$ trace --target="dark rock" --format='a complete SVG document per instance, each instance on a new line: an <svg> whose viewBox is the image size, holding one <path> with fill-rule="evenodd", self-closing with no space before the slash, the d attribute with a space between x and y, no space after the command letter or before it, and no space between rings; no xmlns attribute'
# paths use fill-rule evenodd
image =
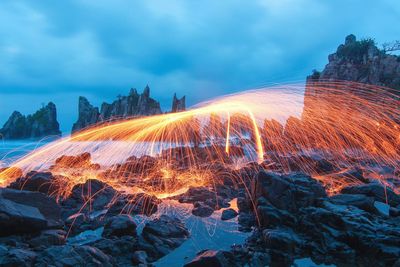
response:
<svg viewBox="0 0 400 267"><path fill-rule="evenodd" d="M215 199L216 197L216 193L212 191L205 187L192 187L188 189L188 191L179 197L179 202L184 203L204 202L210 199Z"/></svg>
<svg viewBox="0 0 400 267"><path fill-rule="evenodd" d="M8 252L8 250L6 246L0 245L0 259L4 257Z"/></svg>
<svg viewBox="0 0 400 267"><path fill-rule="evenodd" d="M365 195L359 194L337 194L339 195L332 196L330 199L331 202L335 204L342 205L350 205L355 206L363 210L370 212L377 212L377 211L374 205L374 198L370 197L366 197Z"/></svg>
<svg viewBox="0 0 400 267"><path fill-rule="evenodd" d="M71 266L69 267L78 266L113 266L112 263L113 263L111 258L98 249L93 247L87 246L76 246L67 245L63 246L54 246L47 249L40 253L34 266Z"/></svg>
<svg viewBox="0 0 400 267"><path fill-rule="evenodd" d="M106 237L110 237L114 236L119 237L127 235L130 236L135 236L137 235L136 230L137 226L133 219L130 215L120 215L113 217L109 218L104 227L103 236Z"/></svg>
<svg viewBox="0 0 400 267"><path fill-rule="evenodd" d="M64 221L67 226L70 227L74 225L78 227L80 225L88 221L89 220L87 216L83 213L77 213L70 216Z"/></svg>
<svg viewBox="0 0 400 267"><path fill-rule="evenodd" d="M256 251L252 254L250 259L249 260L249 265L252 266L270 266L271 260L271 258L269 254L268 253Z"/></svg>
<svg viewBox="0 0 400 267"><path fill-rule="evenodd" d="M172 106L171 112L185 111L186 109L185 100L185 96L184 96L180 99L176 98L176 92L173 97Z"/></svg>
<svg viewBox="0 0 400 267"><path fill-rule="evenodd" d="M264 227L272 227L285 225L288 226L292 226L296 223L296 218L289 212L285 210L281 210L276 208L272 205L266 202L265 202L257 207L257 215L259 226Z"/></svg>
<svg viewBox="0 0 400 267"><path fill-rule="evenodd" d="M22 249L10 249L6 254L0 257L0 266L8 267L15 266L28 267L33 266L32 264L35 260L37 256L38 255L34 252L28 250Z"/></svg>
<svg viewBox="0 0 400 267"><path fill-rule="evenodd" d="M143 248L148 254L154 258L159 258L167 254L173 250L181 245L189 236L189 232L186 228L183 223L178 220L177 218L173 218L166 215L161 215L161 217L152 221L148 222L143 229L142 235L144 240L147 244L141 243L145 246Z"/></svg>
<svg viewBox="0 0 400 267"><path fill-rule="evenodd" d="M325 200L322 208L310 207L302 209L299 221L299 229L304 233L312 240L317 243L313 248L316 248L315 253L319 252L325 260L330 256L332 261L340 259L344 262L355 263L355 255L357 254L358 260L364 260L366 265L381 266L392 265L396 258L400 256L400 234L397 223L387 220L383 220L378 216L374 216L353 206L335 205Z"/></svg>
<svg viewBox="0 0 400 267"><path fill-rule="evenodd" d="M78 121L73 125L72 132L76 132L89 126L100 122L126 118L137 116L143 116L161 114L161 110L159 102L156 101L150 97L150 90L147 85L142 94L137 93L136 89L131 89L131 90L128 96L121 96L116 100L110 104L104 102L101 106L100 113L98 108L91 105L86 98L82 97L79 98L79 112Z"/></svg>
<svg viewBox="0 0 400 267"><path fill-rule="evenodd" d="M45 230L41 232L39 236L35 237L28 241L29 245L36 248L45 247L64 245L66 242L66 232L62 230Z"/></svg>
<svg viewBox="0 0 400 267"><path fill-rule="evenodd" d="M335 165L333 164L329 161L325 159L320 159L315 162L315 171L320 174L329 173L335 171L336 169Z"/></svg>
<svg viewBox="0 0 400 267"><path fill-rule="evenodd" d="M59 188L54 182L54 178L51 172L41 172L31 171L24 177L18 179L14 182L10 184L9 188L23 190L32 191L36 191L41 192L48 195L54 194Z"/></svg>
<svg viewBox="0 0 400 267"><path fill-rule="evenodd" d="M237 204L239 211L243 212L247 212L254 211L254 207L253 209L252 205L251 201L250 201L244 197L238 197L237 200Z"/></svg>
<svg viewBox="0 0 400 267"><path fill-rule="evenodd" d="M137 193L139 194L124 196L119 196L117 200L113 202L107 213L107 216L114 216L120 214L126 214L130 215L143 214L149 216L157 212L158 206L161 202L157 197L143 193Z"/></svg>
<svg viewBox="0 0 400 267"><path fill-rule="evenodd" d="M255 213L245 212L240 212L239 215L238 220L239 226L239 230L244 231L251 231L251 228L256 225L257 222L256 217L254 214Z"/></svg>
<svg viewBox="0 0 400 267"><path fill-rule="evenodd" d="M112 239L102 238L89 245L95 247L113 258L116 266L130 266L134 258L133 252L138 249L138 245L136 237L126 235L118 238L114 237Z"/></svg>
<svg viewBox="0 0 400 267"><path fill-rule="evenodd" d="M0 189L0 235L9 235L15 233L33 232L51 228L61 227L62 223L60 217L60 208L52 198L50 198L39 192L23 191L11 189Z"/></svg>
<svg viewBox="0 0 400 267"><path fill-rule="evenodd" d="M301 243L302 243L301 239L291 230L287 229L265 229L262 233L267 248L279 250L288 253L294 253L296 249L302 245Z"/></svg>
<svg viewBox="0 0 400 267"><path fill-rule="evenodd" d="M207 199L204 203L206 205L210 207L215 210L221 209L222 208L226 208L230 207L230 204L228 200L223 198L219 196L215 197L211 199Z"/></svg>
<svg viewBox="0 0 400 267"><path fill-rule="evenodd" d="M390 188L377 183L369 183L371 184L366 184L346 187L341 190L342 195L343 194L362 194L369 197L373 197L376 201L378 201L389 204L390 206L394 207L400 204L400 195L398 195Z"/></svg>
<svg viewBox="0 0 400 267"><path fill-rule="evenodd" d="M239 214L233 209L229 208L229 209L224 210L221 215L221 220L229 220L234 218Z"/></svg>
<svg viewBox="0 0 400 267"><path fill-rule="evenodd" d="M146 265L147 263L147 253L144 251L135 251L133 254L132 259L132 263L135 265L143 264Z"/></svg>
<svg viewBox="0 0 400 267"><path fill-rule="evenodd" d="M399 217L400 215L400 209L391 207L389 210L389 215L393 217Z"/></svg>
<svg viewBox="0 0 400 267"><path fill-rule="evenodd" d="M97 107L93 107L85 97L81 96L79 97L78 110L78 121L73 124L72 131L73 133L83 129L87 127L88 126L95 124L99 121L99 117L100 115L99 110Z"/></svg>
<svg viewBox="0 0 400 267"><path fill-rule="evenodd" d="M295 211L302 207L314 205L319 198L327 197L325 191L321 184L309 176L299 173L291 175L283 175L281 176L274 173L261 171L257 176L252 183L251 190L253 199L256 200L263 196L266 199L277 208L289 211Z"/></svg>
<svg viewBox="0 0 400 267"><path fill-rule="evenodd" d="M15 110L0 131L0 135L5 139L16 139L39 138L49 136L61 136L61 133L59 129L59 123L57 122L57 118L56 105L49 101L48 105L42 108L32 115L24 116L20 113Z"/></svg>
<svg viewBox="0 0 400 267"><path fill-rule="evenodd" d="M192 210L192 214L199 217L207 217L211 216L214 211L214 209L209 206L204 204L205 203L199 202L195 202L194 207Z"/></svg>
<svg viewBox="0 0 400 267"><path fill-rule="evenodd" d="M78 208L82 211L87 211L91 209L96 210L101 210L107 208L111 203L113 199L117 193L112 187L107 184L95 179L91 179L82 184L75 185L72 189L72 193L68 198L63 201L62 205L66 208L73 212L74 212L73 208Z"/></svg>
<svg viewBox="0 0 400 267"><path fill-rule="evenodd" d="M188 267L225 267L238 266L235 262L235 260L231 252L222 251L206 250L201 252L193 259L193 260L183 266Z"/></svg>

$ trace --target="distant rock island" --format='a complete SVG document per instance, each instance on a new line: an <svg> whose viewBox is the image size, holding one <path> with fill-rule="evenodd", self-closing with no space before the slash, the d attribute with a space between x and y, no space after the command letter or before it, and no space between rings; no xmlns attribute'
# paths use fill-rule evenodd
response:
<svg viewBox="0 0 400 267"><path fill-rule="evenodd" d="M340 45L335 53L329 55L328 58L329 62L321 72L314 70L313 74L307 78L307 82L318 81L329 81L340 80L351 81L387 87L394 89L400 94L400 57L395 55L388 54L384 50L380 50L376 45L373 39L367 39L357 40L355 35L351 34L345 38L345 43Z"/></svg>
<svg viewBox="0 0 400 267"><path fill-rule="evenodd" d="M59 128L59 124L57 120L57 113L55 104L49 101L48 105L43 107L33 114L32 115L24 116L19 111L14 111L2 128L0 130L0 137L4 139L35 139L50 136L58 137L61 136L61 132Z"/></svg>
<svg viewBox="0 0 400 267"><path fill-rule="evenodd" d="M72 133L76 132L89 126L98 123L106 121L135 117L153 115L162 113L159 102L150 97L150 90L149 86L146 86L141 94L138 93L136 89L131 89L128 96L119 96L118 99L110 104L104 102L101 106L101 110L97 107L92 106L86 98L82 96L79 98L78 111L78 118L77 122L73 124ZM172 103L172 112L175 112L185 110L185 96L180 99L177 98L175 93Z"/></svg>

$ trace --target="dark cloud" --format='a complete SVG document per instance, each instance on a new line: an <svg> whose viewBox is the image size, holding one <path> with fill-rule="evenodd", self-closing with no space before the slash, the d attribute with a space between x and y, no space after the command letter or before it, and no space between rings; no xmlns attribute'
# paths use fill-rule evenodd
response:
<svg viewBox="0 0 400 267"><path fill-rule="evenodd" d="M328 54L334 51L348 33L353 33L360 37L373 37L380 43L398 38L400 30L397 26L400 15L400 4L395 0L349 0L327 1L309 0L209 1L104 1L21 1L5 0L0 2L0 94L3 100L15 99L12 104L8 102L0 107L0 122L4 121L13 108L28 112L38 107L29 104L29 98L46 100L57 94L63 130L68 130L75 115L78 94L88 95L92 101L111 100L118 94L124 94L132 87L142 88L150 83L154 97L160 100L165 109L169 107L173 92L187 94L190 104L221 94L277 82L301 81L315 68L322 68L326 63Z"/></svg>

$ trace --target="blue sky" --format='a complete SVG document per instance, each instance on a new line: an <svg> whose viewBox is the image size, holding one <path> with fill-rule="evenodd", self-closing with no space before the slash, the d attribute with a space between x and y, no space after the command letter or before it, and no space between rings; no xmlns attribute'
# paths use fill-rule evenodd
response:
<svg viewBox="0 0 400 267"><path fill-rule="evenodd" d="M301 81L314 69L322 69L327 62L327 55L333 52L349 33L353 33L358 37L372 37L380 44L400 38L400 2L396 0L268 0L242 1L227 0L185 1L130 1L126 0L60 1L25 1L1 0L0 8L0 126L15 109L28 114L39 108L43 102L53 101L57 104L62 131L67 132L77 117L77 103L79 95L84 95L94 104L98 105L103 101L111 101L119 94L127 94L130 88L134 87L141 91L146 84L150 85L152 96L160 101L164 110L169 109L174 91L180 96L186 94L190 105L223 94L276 83Z"/></svg>

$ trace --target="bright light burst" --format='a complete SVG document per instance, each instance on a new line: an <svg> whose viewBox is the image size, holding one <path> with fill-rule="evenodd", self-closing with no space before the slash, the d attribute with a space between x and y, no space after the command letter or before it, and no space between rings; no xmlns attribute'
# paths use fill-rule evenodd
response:
<svg viewBox="0 0 400 267"><path fill-rule="evenodd" d="M11 167L0 172L0 185L5 186L26 172L50 170L61 179L56 179L62 189L57 193L61 196L67 196L73 186L94 178L107 183L118 190L130 192L143 192L163 198L183 193L191 186L216 185L218 171L233 170L257 161L262 167L284 172L300 170L314 176L330 187L331 193L354 181L341 180L339 176L325 175L315 164L315 158L324 158L335 170L342 171L349 167L382 166L393 168L393 178L398 179L400 144L399 124L400 114L400 99L390 89L350 82L320 82L308 84L306 88L300 85L278 86L248 91L215 99L198 105L187 111L103 123L51 143L34 151L13 163ZM370 177L392 186L385 177L370 173ZM81 155L85 153L85 157L67 157Z"/></svg>

